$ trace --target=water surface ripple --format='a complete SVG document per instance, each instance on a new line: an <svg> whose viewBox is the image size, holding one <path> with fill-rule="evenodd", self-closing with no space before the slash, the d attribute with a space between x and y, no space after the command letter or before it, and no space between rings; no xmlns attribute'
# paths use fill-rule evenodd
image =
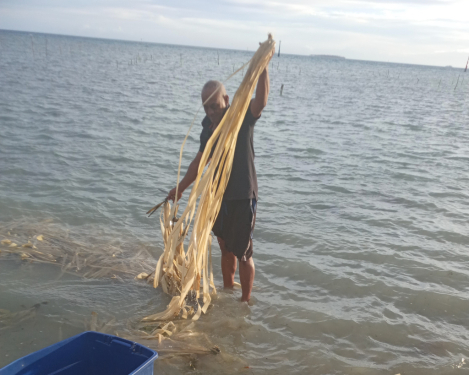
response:
<svg viewBox="0 0 469 375"><path fill-rule="evenodd" d="M255 145L260 197L255 235L256 280L252 307L242 306L235 301L240 295L221 291L212 311L201 319L211 340L241 362L201 360L198 372L217 373L246 370L253 373L376 374L437 374L468 371L455 365L469 355L469 225L469 135L469 79L456 69L282 55L272 60L270 101L255 129ZM218 50L209 49L10 32L2 31L0 37L0 219L3 223L22 218L34 221L50 217L77 235L90 240L100 232L125 243L138 242L150 247L156 258L162 251L156 218L147 219L144 212L163 198L160 189L169 190L175 183L180 144L200 103L199 91L207 79L223 80L250 58L253 52ZM133 280L125 283L68 276L59 280L51 267L11 260L0 262L0 308L16 311L22 306L49 300L33 323L0 332L0 367L20 356L56 341L59 324L65 337L83 331L83 321L92 311L124 318L162 310L170 298ZM197 122L188 140L183 159L184 170L198 149L200 127ZM176 368L157 361L158 373L192 372L184 358ZM226 84L231 98L241 80L240 74ZM221 287L220 255L215 251L216 285Z"/></svg>

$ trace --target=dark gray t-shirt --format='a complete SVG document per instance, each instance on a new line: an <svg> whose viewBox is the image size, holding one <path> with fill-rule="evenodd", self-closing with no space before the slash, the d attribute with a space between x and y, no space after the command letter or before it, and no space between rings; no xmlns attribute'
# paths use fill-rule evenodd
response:
<svg viewBox="0 0 469 375"><path fill-rule="evenodd" d="M254 198L258 200L258 192L257 177L254 162L255 154L253 144L253 138L254 126L257 120L252 114L249 106L238 135L231 174L224 196L225 200L250 199ZM200 152L204 152L207 142L214 132L210 129L211 121L206 116L202 122L203 129L200 136ZM213 153L215 147L214 145L212 152Z"/></svg>

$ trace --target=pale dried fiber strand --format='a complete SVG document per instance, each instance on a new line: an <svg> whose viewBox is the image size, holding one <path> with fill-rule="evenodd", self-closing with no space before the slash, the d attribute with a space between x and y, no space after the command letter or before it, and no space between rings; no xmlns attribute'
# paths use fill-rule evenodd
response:
<svg viewBox="0 0 469 375"><path fill-rule="evenodd" d="M211 301L211 290L216 293L213 281L211 262L211 230L221 205L222 200L231 172L237 137L247 111L259 77L267 66L275 43L270 34L269 39L262 44L249 62L249 67L241 84L236 93L230 106L222 120L207 143L200 162L198 173L193 185L186 208L179 219L175 219L178 209L177 201L171 208L169 201L165 203L160 219L165 248L156 265L154 280L155 289L160 283L164 292L174 296L165 311L146 317L143 321L166 320L171 319L180 314L184 317L195 312L185 304L186 298L191 291L198 300L202 285L203 306L198 308L193 317L196 321L200 316L201 312L206 313ZM184 251L184 240L192 222L192 229L187 251ZM179 180L182 152L187 135L181 148L177 180ZM212 148L216 144L215 149L209 165L204 172L205 167L209 159Z"/></svg>

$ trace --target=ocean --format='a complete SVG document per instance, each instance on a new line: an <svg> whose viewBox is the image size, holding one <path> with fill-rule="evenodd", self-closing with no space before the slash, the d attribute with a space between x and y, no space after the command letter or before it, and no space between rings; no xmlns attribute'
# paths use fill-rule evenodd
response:
<svg viewBox="0 0 469 375"><path fill-rule="evenodd" d="M271 89L268 104L256 125L254 138L259 188L259 197L254 242L255 280L251 305L239 303L240 290L223 291L218 246L213 244L215 284L219 292L211 309L194 324L193 331L221 349L221 355L162 355L155 363L155 374L205 373L290 374L447 374L468 372L465 359L469 354L469 76L461 69L281 54L273 58L270 68ZM144 213L160 201L176 182L180 146L191 123L196 121L183 152L183 173L198 150L203 108L199 113L201 88L208 79L224 80L250 59L258 42L254 40L250 52L5 31L0 31L0 240L24 236L20 228L52 226L84 246L108 246L147 255L140 260L142 267L152 269L163 249L157 214L149 218ZM114 277L85 277L72 268L65 272L54 264L28 261L0 245L0 367L28 353L84 331L93 312L117 330L149 314L163 311L171 297L128 274ZM242 79L243 70L226 83L229 97L233 96ZM10 313L28 311L22 319L1 320L6 309ZM187 202L187 190L180 204Z"/></svg>

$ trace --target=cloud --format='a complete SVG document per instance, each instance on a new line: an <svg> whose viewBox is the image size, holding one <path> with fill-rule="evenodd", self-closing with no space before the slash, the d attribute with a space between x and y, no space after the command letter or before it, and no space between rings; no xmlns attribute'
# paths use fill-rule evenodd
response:
<svg viewBox="0 0 469 375"><path fill-rule="evenodd" d="M448 50L442 50L434 51L434 53L439 54L456 53L460 53L469 54L469 48L464 49Z"/></svg>

